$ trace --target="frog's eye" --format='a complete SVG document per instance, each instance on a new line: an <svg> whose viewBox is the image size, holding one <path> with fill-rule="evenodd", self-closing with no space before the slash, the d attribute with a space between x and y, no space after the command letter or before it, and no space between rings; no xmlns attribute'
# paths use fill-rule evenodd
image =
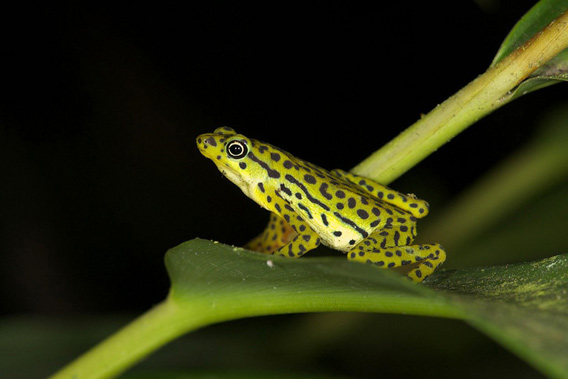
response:
<svg viewBox="0 0 568 379"><path fill-rule="evenodd" d="M226 150L227 152L229 157L233 159L240 159L245 157L248 153L248 147L245 141L239 140L234 140L227 143Z"/></svg>

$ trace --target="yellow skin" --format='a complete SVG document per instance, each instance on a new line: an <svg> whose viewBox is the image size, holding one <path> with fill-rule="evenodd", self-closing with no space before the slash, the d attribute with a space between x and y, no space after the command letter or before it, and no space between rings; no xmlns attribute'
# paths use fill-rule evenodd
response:
<svg viewBox="0 0 568 379"><path fill-rule="evenodd" d="M346 253L349 260L369 263L378 267L389 268L411 265L407 276L415 282L420 282L445 261L446 255L440 244L411 245L416 233L416 220L428 214L428 203L411 195L405 195L373 181L341 170L327 171L306 161L301 160L282 150L269 144L248 138L227 127L222 127L209 134L202 134L197 139L197 146L202 154L213 161L221 172L248 196L272 214L266 230L244 246L251 250L290 257L298 257L315 248L321 243Z"/></svg>

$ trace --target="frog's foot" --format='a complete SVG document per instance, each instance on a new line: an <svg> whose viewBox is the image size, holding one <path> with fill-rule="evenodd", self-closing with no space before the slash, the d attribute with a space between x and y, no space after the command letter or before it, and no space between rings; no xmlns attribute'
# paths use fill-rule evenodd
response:
<svg viewBox="0 0 568 379"><path fill-rule="evenodd" d="M244 248L255 251L267 254L270 254L288 244L296 235L296 233L293 229L284 219L273 213L272 212L267 226L263 232L243 246Z"/></svg>
<svg viewBox="0 0 568 379"><path fill-rule="evenodd" d="M414 282L419 283L432 274L439 266L445 262L446 258L446 252L440 244L423 244L419 245L408 246L404 248L416 248L421 251L427 253L426 258L422 259L418 265L408 272L407 277Z"/></svg>
<svg viewBox="0 0 568 379"><path fill-rule="evenodd" d="M372 264L378 267L387 268L394 268L414 264L415 266L408 272L407 277L413 281L419 283L436 270L446 259L446 255L444 250L440 244L421 244L419 245L401 246L386 248L377 248L369 249L362 245L358 245L348 253L348 259L361 262Z"/></svg>

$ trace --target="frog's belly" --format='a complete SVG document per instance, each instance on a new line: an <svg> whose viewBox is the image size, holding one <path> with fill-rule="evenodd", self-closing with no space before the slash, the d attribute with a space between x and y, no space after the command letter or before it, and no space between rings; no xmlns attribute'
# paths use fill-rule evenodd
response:
<svg viewBox="0 0 568 379"><path fill-rule="evenodd" d="M340 214L336 212L321 213L320 217L314 217L306 220L310 226L319 236L323 244L334 249L346 252L350 250L361 241L368 237L375 228L369 226L368 224L364 225L358 224L346 215Z"/></svg>
<svg viewBox="0 0 568 379"><path fill-rule="evenodd" d="M323 244L335 249L346 252L350 250L360 242L369 236L374 230L383 228L387 220L383 218L373 215L371 211L365 211L366 217L362 218L357 210L353 210L353 212L344 212L340 213L337 209L331 209L332 205L322 206L323 202L297 202L293 198L287 199L288 203L303 220L308 223L311 228L320 238Z"/></svg>
<svg viewBox="0 0 568 379"><path fill-rule="evenodd" d="M322 233L319 235L321 240L323 244L334 249L344 252L346 252L350 250L356 245L364 239L361 235L352 231L346 230L339 236L334 234L326 233Z"/></svg>

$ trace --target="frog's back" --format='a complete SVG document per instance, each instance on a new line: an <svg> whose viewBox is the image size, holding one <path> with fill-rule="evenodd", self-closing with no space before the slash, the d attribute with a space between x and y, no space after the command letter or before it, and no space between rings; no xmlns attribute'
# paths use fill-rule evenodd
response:
<svg viewBox="0 0 568 379"><path fill-rule="evenodd" d="M294 157L294 166L286 170L283 175L284 180L280 185L279 193L290 205L320 236L324 244L342 251L348 251L355 245L367 237L376 229L388 228L398 222L401 218L415 220L412 216L396 207L381 201L377 198L363 191L343 178L313 164Z"/></svg>

